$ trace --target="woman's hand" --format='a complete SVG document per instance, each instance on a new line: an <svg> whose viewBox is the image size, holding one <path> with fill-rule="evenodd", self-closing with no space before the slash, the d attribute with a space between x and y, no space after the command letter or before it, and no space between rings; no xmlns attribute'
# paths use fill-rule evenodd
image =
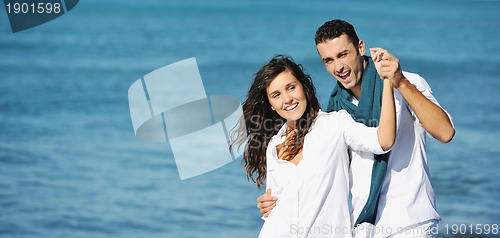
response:
<svg viewBox="0 0 500 238"><path fill-rule="evenodd" d="M400 65L400 60L391 54L386 50L382 48L370 48L370 53L375 64L376 69L382 80L389 79L391 83L394 88L398 88L403 80L404 78Z"/></svg>

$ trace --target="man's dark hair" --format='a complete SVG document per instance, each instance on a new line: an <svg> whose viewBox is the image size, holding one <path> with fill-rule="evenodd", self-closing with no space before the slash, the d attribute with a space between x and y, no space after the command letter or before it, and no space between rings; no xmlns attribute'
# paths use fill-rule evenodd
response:
<svg viewBox="0 0 500 238"><path fill-rule="evenodd" d="M336 38L341 36L342 34L346 34L352 43L354 44L355 48L357 48L359 43L359 39L353 26L349 23L343 20L336 19L324 23L324 24L317 29L315 36L315 41L316 45Z"/></svg>

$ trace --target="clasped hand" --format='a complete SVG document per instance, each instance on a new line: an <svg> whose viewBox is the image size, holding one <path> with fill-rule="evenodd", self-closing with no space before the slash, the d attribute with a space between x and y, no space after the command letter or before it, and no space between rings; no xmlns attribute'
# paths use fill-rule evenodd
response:
<svg viewBox="0 0 500 238"><path fill-rule="evenodd" d="M398 88L404 78L400 65L399 59L391 54L386 50L382 48L370 48L370 53L373 61L375 65L376 69L382 80L388 79L391 83L394 88Z"/></svg>

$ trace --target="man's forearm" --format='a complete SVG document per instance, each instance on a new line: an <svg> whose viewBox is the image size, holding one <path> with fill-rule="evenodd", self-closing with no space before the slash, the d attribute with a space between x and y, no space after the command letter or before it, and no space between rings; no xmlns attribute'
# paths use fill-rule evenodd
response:
<svg viewBox="0 0 500 238"><path fill-rule="evenodd" d="M455 131L447 114L442 109L427 98L405 78L403 78L397 88L397 89L402 95L413 110L420 121L425 130L435 138L441 142L446 143L452 140L455 133Z"/></svg>

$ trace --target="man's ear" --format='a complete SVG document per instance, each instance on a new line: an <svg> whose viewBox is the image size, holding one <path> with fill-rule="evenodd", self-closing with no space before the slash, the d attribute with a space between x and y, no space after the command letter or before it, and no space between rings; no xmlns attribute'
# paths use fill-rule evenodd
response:
<svg viewBox="0 0 500 238"><path fill-rule="evenodd" d="M276 111L274 107L271 106L271 109L274 111Z"/></svg>
<svg viewBox="0 0 500 238"><path fill-rule="evenodd" d="M363 40L359 40L358 46L358 50L361 56L362 54L362 56L365 55L366 50L365 45Z"/></svg>

